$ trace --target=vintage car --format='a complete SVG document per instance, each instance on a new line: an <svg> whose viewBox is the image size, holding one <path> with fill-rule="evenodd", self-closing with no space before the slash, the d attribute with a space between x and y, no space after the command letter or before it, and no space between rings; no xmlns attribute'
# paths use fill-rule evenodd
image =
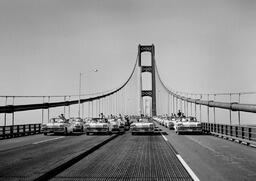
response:
<svg viewBox="0 0 256 181"><path fill-rule="evenodd" d="M119 125L116 119L110 119L108 120L109 126L109 131L112 133L119 133L120 132Z"/></svg>
<svg viewBox="0 0 256 181"><path fill-rule="evenodd" d="M123 132L124 134L126 130L125 125L126 121L121 118L118 118L117 120L119 128L119 133L123 134Z"/></svg>
<svg viewBox="0 0 256 181"><path fill-rule="evenodd" d="M159 122L160 125L164 126L164 122L165 118L164 117L160 117Z"/></svg>
<svg viewBox="0 0 256 181"><path fill-rule="evenodd" d="M73 132L81 132L79 133L84 132L84 127L85 129L84 124L84 123L83 119L82 119L78 117L76 118L70 118L70 121L73 126Z"/></svg>
<svg viewBox="0 0 256 181"><path fill-rule="evenodd" d="M90 133L97 134L95 133L100 133L109 134L110 133L109 128L109 124L107 120L108 119L102 118L104 119L100 118L93 118L90 122L86 123L85 127L86 133L88 136Z"/></svg>
<svg viewBox="0 0 256 181"><path fill-rule="evenodd" d="M154 124L153 122L149 122L148 119L139 119L139 121L137 122L133 122L130 126L131 131L132 135L136 134L137 133L154 133L154 128L155 130Z"/></svg>
<svg viewBox="0 0 256 181"><path fill-rule="evenodd" d="M199 123L195 117L187 117L185 118L181 118L179 122L178 120L175 124L174 128L176 133L178 134L187 132L198 133L202 133L202 126L200 122Z"/></svg>
<svg viewBox="0 0 256 181"><path fill-rule="evenodd" d="M169 118L167 122L166 120L166 128L170 129L174 129L174 125L176 121L174 118L170 118L170 120Z"/></svg>
<svg viewBox="0 0 256 181"><path fill-rule="evenodd" d="M127 121L125 121L124 126L125 131L128 131L130 128L130 123Z"/></svg>
<svg viewBox="0 0 256 181"><path fill-rule="evenodd" d="M128 131L130 128L130 120L128 116L125 116L124 119L124 127L125 131Z"/></svg>
<svg viewBox="0 0 256 181"><path fill-rule="evenodd" d="M53 134L61 133L65 135L71 134L73 131L73 125L70 123L71 122L63 117L59 117L57 118L51 118L49 122L50 123L44 124L43 123L42 128L41 130L44 135L47 135L49 133L55 133Z"/></svg>
<svg viewBox="0 0 256 181"><path fill-rule="evenodd" d="M165 126L167 128L169 120L167 118L163 118L163 126Z"/></svg>

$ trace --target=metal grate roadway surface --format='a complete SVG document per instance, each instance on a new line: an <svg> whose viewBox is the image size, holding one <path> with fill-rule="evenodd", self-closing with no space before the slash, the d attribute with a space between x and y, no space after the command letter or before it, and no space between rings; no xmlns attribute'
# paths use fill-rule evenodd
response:
<svg viewBox="0 0 256 181"><path fill-rule="evenodd" d="M126 134L119 137L109 143L93 153L55 177L51 180L88 180L92 181L111 180L147 180L180 180L192 180L192 179L178 159L175 154L160 135L141 135L131 136L130 134Z"/></svg>

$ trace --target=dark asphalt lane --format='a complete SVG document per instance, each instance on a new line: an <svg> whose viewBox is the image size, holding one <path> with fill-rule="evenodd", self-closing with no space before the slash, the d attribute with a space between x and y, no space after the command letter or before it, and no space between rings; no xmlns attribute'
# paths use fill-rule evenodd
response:
<svg viewBox="0 0 256 181"><path fill-rule="evenodd" d="M228 181L226 180L238 181L245 180L252 181L256 180L256 148L254 148L236 143L216 137L209 135L177 135L174 130L170 130L160 125L158 126L169 135L164 135L168 140L175 148L181 156L199 178L200 180L215 181Z"/></svg>
<svg viewBox="0 0 256 181"><path fill-rule="evenodd" d="M42 134L38 134L36 135L32 135L28 136L20 137L13 138L0 140L0 152L2 151L11 149L16 148L27 145L35 143L46 140L55 139L57 139L62 136L60 135L53 135L45 136Z"/></svg>
<svg viewBox="0 0 256 181"><path fill-rule="evenodd" d="M22 139L18 141L14 139L7 140L21 146L14 147L11 143L5 144L8 145L8 149L1 149L0 154L0 180L32 180L46 172L50 170L72 158L78 155L88 149L109 138L109 136L97 135L93 135L87 136L83 134L78 136L44 136L40 135L34 136L22 137ZM0 144L5 145L4 142ZM24 139L24 141L21 140Z"/></svg>
<svg viewBox="0 0 256 181"><path fill-rule="evenodd" d="M147 181L154 180L192 180L188 173L179 161L174 152L164 140L161 135L136 135L132 136L131 133L126 133L105 145L93 153L58 175L51 180L126 180L136 180L140 181L143 180Z"/></svg>

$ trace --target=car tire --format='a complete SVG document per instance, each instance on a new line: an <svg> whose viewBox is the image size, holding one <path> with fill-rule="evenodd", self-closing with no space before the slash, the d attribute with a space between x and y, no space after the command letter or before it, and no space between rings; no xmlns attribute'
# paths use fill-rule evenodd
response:
<svg viewBox="0 0 256 181"><path fill-rule="evenodd" d="M86 135L89 135L89 132L86 132Z"/></svg>
<svg viewBox="0 0 256 181"><path fill-rule="evenodd" d="M47 133L42 133L45 135L47 135Z"/></svg>

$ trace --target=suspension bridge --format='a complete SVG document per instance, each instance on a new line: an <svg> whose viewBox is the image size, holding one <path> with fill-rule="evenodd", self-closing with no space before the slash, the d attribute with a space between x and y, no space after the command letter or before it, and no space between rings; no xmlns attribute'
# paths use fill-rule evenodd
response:
<svg viewBox="0 0 256 181"><path fill-rule="evenodd" d="M168 88L162 80L158 71L154 45L139 45L136 61L129 77L118 88L93 94L36 96L20 96L4 95L0 97L1 104L0 109L1 122L0 131L0 180L141 180L255 180L256 176L256 126L246 123L247 119L254 119L256 108L252 96L256 94L252 92L196 94L178 91L172 88ZM159 135L145 135L131 136L128 131L122 135L89 135L82 134L69 136L57 135L45 136L41 134L42 125L49 122L50 118L61 114L69 118L79 115L82 119L97 117L102 114L106 117L122 115L135 116L147 115L148 117L169 116L180 111L186 116L194 116L201 123L204 134L177 135L174 131L155 123L162 131ZM146 52L150 53L150 65L145 65L141 55ZM149 75L150 88L145 89L145 75ZM36 122L27 123L25 120L35 116Z"/></svg>

